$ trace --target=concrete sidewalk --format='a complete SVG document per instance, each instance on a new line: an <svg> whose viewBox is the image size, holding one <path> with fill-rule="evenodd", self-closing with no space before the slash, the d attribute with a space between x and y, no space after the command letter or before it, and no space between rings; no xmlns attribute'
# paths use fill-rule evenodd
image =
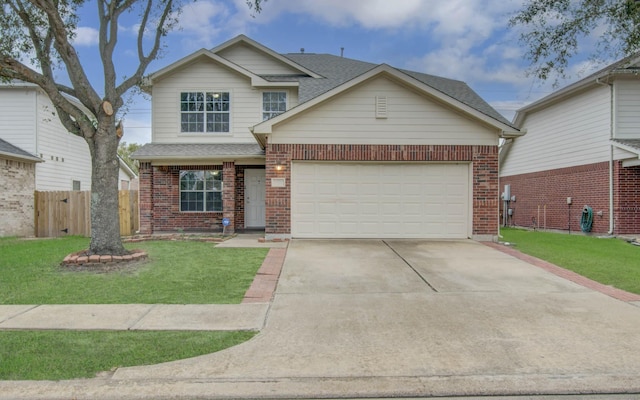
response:
<svg viewBox="0 0 640 400"><path fill-rule="evenodd" d="M71 305L0 305L0 330L194 330L260 330L264 327L270 304L284 260L288 243L260 242L261 234L240 234L215 246L220 247L248 248L255 247L271 248L245 296L242 304L209 304L187 305L161 304L115 304L109 305L93 304Z"/></svg>
<svg viewBox="0 0 640 400"><path fill-rule="evenodd" d="M178 330L261 330L264 326L270 303L208 305L130 304L98 305L0 305L0 330Z"/></svg>

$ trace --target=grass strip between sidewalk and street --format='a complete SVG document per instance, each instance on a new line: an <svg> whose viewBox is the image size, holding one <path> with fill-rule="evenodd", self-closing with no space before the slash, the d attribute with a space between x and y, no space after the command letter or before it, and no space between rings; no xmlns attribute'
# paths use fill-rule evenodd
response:
<svg viewBox="0 0 640 400"><path fill-rule="evenodd" d="M191 241L150 241L126 244L127 249L140 248L149 254L148 260L142 261L128 269L106 273L67 271L59 265L66 255L87 248L89 241L83 237L65 237L53 239L29 239L3 238L0 242L0 304L222 304L236 304L241 302L245 293L250 286L268 251L263 248L240 249L234 248L217 248L211 243Z"/></svg>
<svg viewBox="0 0 640 400"><path fill-rule="evenodd" d="M0 380L58 380L95 377L99 372L112 370L121 367L156 364L216 352L243 342L253 337L256 332L152 331L0 331Z"/></svg>
<svg viewBox="0 0 640 400"><path fill-rule="evenodd" d="M611 238L602 238L577 234L571 235L567 234L525 230L512 228L501 228L501 241L510 242L513 247L521 252L541 259L579 274L593 280L631 293L640 294L640 246L634 246L621 239Z"/></svg>

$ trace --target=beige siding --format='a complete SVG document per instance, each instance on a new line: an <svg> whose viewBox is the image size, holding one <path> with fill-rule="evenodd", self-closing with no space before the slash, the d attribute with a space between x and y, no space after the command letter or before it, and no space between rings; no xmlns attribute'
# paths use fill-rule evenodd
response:
<svg viewBox="0 0 640 400"><path fill-rule="evenodd" d="M61 123L50 100L42 93L38 93L37 100L37 106L35 110L38 128L38 145L37 154L42 156L44 162L36 165L36 190L40 191L59 190L72 190L72 180L81 181L81 190L89 190L91 186L91 158L88 146L84 139L68 132Z"/></svg>
<svg viewBox="0 0 640 400"><path fill-rule="evenodd" d="M616 109L615 122L615 137L621 139L640 139L640 81L636 80L626 80L622 79L615 82L615 105Z"/></svg>
<svg viewBox="0 0 640 400"><path fill-rule="evenodd" d="M239 65L257 75L276 75L301 74L299 71L264 53L243 44L236 45L225 49L216 54Z"/></svg>
<svg viewBox="0 0 640 400"><path fill-rule="evenodd" d="M498 145L497 132L469 119L445 106L406 88L385 77L378 77L313 108L308 110L297 117L274 127L273 134L270 139L272 143L341 144L409 144ZM376 98L385 97L387 102L386 118L376 118Z"/></svg>
<svg viewBox="0 0 640 400"><path fill-rule="evenodd" d="M249 79L237 73L229 70L213 62L199 61L184 68L154 84L152 107L153 119L152 142L157 143L249 143L256 142L248 128L261 121L261 104L262 92L251 87ZM180 93L186 91L230 91L231 109L230 121L231 125L231 133L180 133Z"/></svg>
<svg viewBox="0 0 640 400"><path fill-rule="evenodd" d="M36 104L36 89L14 88L0 87L0 137L11 144L31 153L36 155L37 146L36 143L36 134L37 124L34 115Z"/></svg>
<svg viewBox="0 0 640 400"><path fill-rule="evenodd" d="M595 163L609 160L610 150L609 142L610 130L610 89L606 86L599 86L586 92L579 94L539 111L530 113L522 125L527 131L526 135L515 140L501 168L501 175L506 176Z"/></svg>

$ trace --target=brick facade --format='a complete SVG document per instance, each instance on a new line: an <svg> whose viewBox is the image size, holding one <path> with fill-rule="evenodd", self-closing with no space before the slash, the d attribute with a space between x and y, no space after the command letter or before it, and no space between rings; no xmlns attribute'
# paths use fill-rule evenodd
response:
<svg viewBox="0 0 640 400"><path fill-rule="evenodd" d="M616 162L614 166L614 232L617 234L640 234L640 166L623 168L621 162Z"/></svg>
<svg viewBox="0 0 640 400"><path fill-rule="evenodd" d="M248 168L264 168L260 166L248 166L236 165L232 162L225 162L224 165L191 165L169 166L153 166L149 163L141 163L139 169L140 189L139 193L140 215L140 232L147 234L155 232L173 232L181 230L185 231L218 232L222 231L222 217L230 218L230 225L225 229L225 233L232 233L236 230L244 228L244 170ZM179 176L180 170L220 170L223 174L223 212L180 212Z"/></svg>
<svg viewBox="0 0 640 400"><path fill-rule="evenodd" d="M34 236L34 202L35 180L35 164L31 162L26 162L11 160L0 158L0 222L0 237L7 236Z"/></svg>
<svg viewBox="0 0 640 400"><path fill-rule="evenodd" d="M532 227L546 229L580 231L580 220L583 207L588 204L593 210L594 215L592 232L598 234L608 233L609 228L609 162L603 162L586 165L504 177L499 178L501 192L506 184L511 185L511 195L516 197L516 201L510 204L513 214L509 222L510 225ZM614 234L636 233L640 232L640 167L623 168L620 162L614 162ZM573 198L571 208L567 204L567 197Z"/></svg>
<svg viewBox="0 0 640 400"><path fill-rule="evenodd" d="M473 213L472 230L474 237L483 238L496 237L498 232L498 209L499 205L498 178L498 146L417 145L339 145L269 144L266 150L266 181L270 182L272 178L286 178L286 187L279 188L266 184L266 234L274 237L291 235L291 161L361 161L446 162L457 161L473 163ZM276 166L282 166L280 171Z"/></svg>

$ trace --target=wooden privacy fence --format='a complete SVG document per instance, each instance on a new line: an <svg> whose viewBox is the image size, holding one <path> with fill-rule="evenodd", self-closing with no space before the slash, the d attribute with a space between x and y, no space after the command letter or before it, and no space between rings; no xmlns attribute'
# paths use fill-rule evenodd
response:
<svg viewBox="0 0 640 400"><path fill-rule="evenodd" d="M35 236L40 237L56 237L70 235L90 236L91 231L90 218L90 205L91 191L47 191L43 192L35 191ZM118 196L119 203L120 235L127 236L134 234L139 228L138 191L120 190Z"/></svg>

